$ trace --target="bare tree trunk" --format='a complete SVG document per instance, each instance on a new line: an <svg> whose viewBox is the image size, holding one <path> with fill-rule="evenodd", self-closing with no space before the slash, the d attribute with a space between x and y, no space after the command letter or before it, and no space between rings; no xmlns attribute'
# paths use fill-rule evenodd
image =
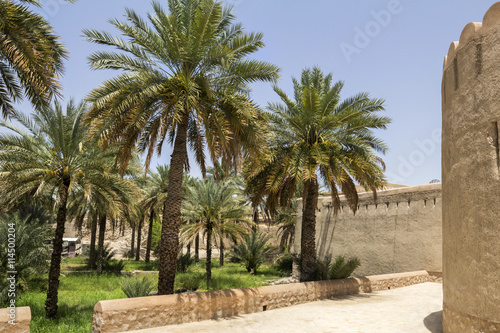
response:
<svg viewBox="0 0 500 333"><path fill-rule="evenodd" d="M150 218L148 232L147 242L147 246L146 253L145 262L148 263L150 262L150 255L152 243L153 224L154 222L154 210L152 207L150 214Z"/></svg>
<svg viewBox="0 0 500 333"><path fill-rule="evenodd" d="M96 258L95 253L96 236L97 232L98 217L97 210L93 213L91 224L91 237L89 255L89 259L88 268L92 270L96 268L95 265Z"/></svg>
<svg viewBox="0 0 500 333"><path fill-rule="evenodd" d="M316 257L315 244L315 226L316 222L315 209L315 203L317 199L318 191L318 184L313 180L309 180L304 183L304 193L306 193L304 200L303 216L302 220L301 249L301 281L310 281L314 280L314 274Z"/></svg>
<svg viewBox="0 0 500 333"><path fill-rule="evenodd" d="M140 252L141 242L142 228L144 220L144 215L143 213L139 222L137 234L137 241L136 254L135 261L139 261L140 259Z"/></svg>
<svg viewBox="0 0 500 333"><path fill-rule="evenodd" d="M199 262L199 244L200 238L198 233L195 238L195 262Z"/></svg>
<svg viewBox="0 0 500 333"><path fill-rule="evenodd" d="M209 290L211 278L211 259L212 251L211 246L212 228L210 224L210 222L208 222L207 233L207 241L206 246L207 244L206 253L207 254L206 261L206 270L207 286L207 290Z"/></svg>
<svg viewBox="0 0 500 333"><path fill-rule="evenodd" d="M182 187L184 167L187 159L187 133L189 114L184 114L183 118L177 127L177 131L174 143L174 148L171 157L169 176L169 184L167 190L167 197L166 201L170 204L165 205L162 221L162 227L160 245L159 278L158 283L158 295L173 294L176 270L176 266L179 243L179 232L181 220Z"/></svg>
<svg viewBox="0 0 500 333"><path fill-rule="evenodd" d="M58 307L58 293L61 259L63 247L63 238L66 219L67 205L68 195L70 182L70 178L65 178L61 183L58 190L59 200L59 205L56 220L56 228L53 243L53 248L49 273L49 280L47 294L47 298L45 303L46 318L56 318Z"/></svg>
<svg viewBox="0 0 500 333"><path fill-rule="evenodd" d="M101 212L99 215L99 229L98 244L97 265L97 271L100 275L103 271L103 264L104 246L104 242L106 226L106 214L105 214Z"/></svg>

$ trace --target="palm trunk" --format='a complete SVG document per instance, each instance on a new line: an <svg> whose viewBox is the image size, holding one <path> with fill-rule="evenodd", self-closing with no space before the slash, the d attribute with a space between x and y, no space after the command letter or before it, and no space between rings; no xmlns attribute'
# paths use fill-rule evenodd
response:
<svg viewBox="0 0 500 333"><path fill-rule="evenodd" d="M221 268L224 264L224 241L222 235L220 238L220 255L219 260L220 266Z"/></svg>
<svg viewBox="0 0 500 333"><path fill-rule="evenodd" d="M207 233L207 240L206 247L207 245L206 252L206 270L207 286L207 290L209 290L210 283L211 277L211 259L212 251L211 246L212 228L209 221L208 220Z"/></svg>
<svg viewBox="0 0 500 333"><path fill-rule="evenodd" d="M200 238L198 233L195 238L195 250L194 248L195 254L195 262L199 262L199 244Z"/></svg>
<svg viewBox="0 0 500 333"><path fill-rule="evenodd" d="M91 270L95 269L95 248L97 229L97 220L98 218L97 211L95 211L92 217L91 226L91 237L89 255L89 262L88 266Z"/></svg>
<svg viewBox="0 0 500 333"><path fill-rule="evenodd" d="M132 258L135 252L135 224L132 228L132 232L131 243L130 256L128 257Z"/></svg>
<svg viewBox="0 0 500 333"><path fill-rule="evenodd" d="M100 275L101 274L103 270L103 264L104 244L104 240L106 225L106 214L100 214L99 225L98 247L97 262L97 271Z"/></svg>
<svg viewBox="0 0 500 333"><path fill-rule="evenodd" d="M63 247L63 237L66 218L68 194L69 191L70 179L68 178L62 181L59 187L59 204L56 222L56 228L53 243L53 248L49 273L49 281L48 285L47 298L45 303L46 318L56 318L58 307L58 293L61 259Z"/></svg>
<svg viewBox="0 0 500 333"><path fill-rule="evenodd" d="M301 259L302 264L301 271L301 282L314 280L315 263L316 259L315 240L315 226L316 222L315 209L315 203L317 199L318 191L317 183L313 180L309 180L304 183L304 193L306 193L304 201L301 234Z"/></svg>
<svg viewBox="0 0 500 333"><path fill-rule="evenodd" d="M150 261L150 256L152 241L152 237L154 218L154 209L151 209L149 226L148 233L147 241L147 245L145 261L147 263L151 262Z"/></svg>
<svg viewBox="0 0 500 333"><path fill-rule="evenodd" d="M139 222L137 234L137 241L136 254L135 261L139 261L140 259L140 253L142 229L144 219L144 215L143 214Z"/></svg>
<svg viewBox="0 0 500 333"><path fill-rule="evenodd" d="M185 114L183 119L177 127L177 131L174 143L174 148L171 157L169 176L169 184L167 190L167 197L166 201L170 204L164 206L164 211L162 221L162 227L160 245L160 251L158 290L159 295L173 294L176 270L176 266L179 243L179 230L181 222L182 187L184 167L187 159L187 142L188 114Z"/></svg>

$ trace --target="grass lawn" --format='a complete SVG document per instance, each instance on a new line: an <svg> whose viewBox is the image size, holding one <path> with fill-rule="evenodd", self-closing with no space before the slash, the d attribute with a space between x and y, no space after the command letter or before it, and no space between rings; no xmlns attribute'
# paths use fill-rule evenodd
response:
<svg viewBox="0 0 500 333"><path fill-rule="evenodd" d="M59 291L59 303L58 318L54 320L45 319L44 305L47 286L47 276L31 282L29 291L22 293L17 303L18 306L30 306L32 315L31 333L86 333L91 332L93 311L94 306L98 301L111 299L126 298L120 286L123 279L128 277L121 275L86 273L72 273L61 277ZM268 280L277 279L281 277L279 272L269 265L261 266L257 275L249 275L245 268L239 264L227 263L220 268L218 262L214 262L212 273L212 283L209 290L253 287L266 285ZM206 284L203 276L205 269L205 260L191 266L186 273L176 273L175 289L193 286L198 286L198 291L207 291ZM62 270L86 270L84 259L78 258L72 258L63 260ZM144 262L126 261L125 270L157 270L156 263L145 264ZM148 275L154 282L156 288L158 275L154 273Z"/></svg>

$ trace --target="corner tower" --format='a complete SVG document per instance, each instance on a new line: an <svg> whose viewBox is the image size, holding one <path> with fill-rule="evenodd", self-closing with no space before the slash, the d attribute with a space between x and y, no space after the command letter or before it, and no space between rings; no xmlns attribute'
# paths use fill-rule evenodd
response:
<svg viewBox="0 0 500 333"><path fill-rule="evenodd" d="M458 42L453 42L445 59L442 86L442 99L443 135L442 139L443 261L443 288L444 292L443 323L445 333L476 332L500 332L500 117L500 2L496 2L486 13L482 23L469 23L464 29Z"/></svg>

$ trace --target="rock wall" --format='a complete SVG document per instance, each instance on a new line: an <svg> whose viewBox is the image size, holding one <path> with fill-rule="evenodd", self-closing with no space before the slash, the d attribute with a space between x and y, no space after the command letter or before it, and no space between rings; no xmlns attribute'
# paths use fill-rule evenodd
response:
<svg viewBox="0 0 500 333"><path fill-rule="evenodd" d="M360 279L354 278L339 280L322 281L250 288L213 291L209 292L135 298L100 301L94 306L93 327L92 333L115 332L123 332L190 322L213 319L232 317L248 313L254 313L339 296L371 292L381 290L401 287L431 281L429 274L425 271L378 276L368 276ZM167 332L168 328L162 330Z"/></svg>
<svg viewBox="0 0 500 333"><path fill-rule="evenodd" d="M356 276L425 270L436 272L441 272L442 264L442 224L441 183L387 190L378 192L378 198L375 202L371 193L361 193L358 210L354 215L342 197L342 210L334 217L330 197L323 197L319 198L316 214L316 246L318 258L323 258L327 255L334 257L338 255L344 255L348 257L358 257L361 261L361 267L355 272ZM297 213L294 246L294 252L300 253L301 226L302 214L302 200L299 199Z"/></svg>
<svg viewBox="0 0 500 333"><path fill-rule="evenodd" d="M442 157L443 198L443 271L444 303L443 322L444 332L500 332L500 174L500 148L499 134L500 106L500 2L496 2L486 13L482 23L469 23L463 30L459 42L453 42L445 59L442 84L443 120Z"/></svg>

